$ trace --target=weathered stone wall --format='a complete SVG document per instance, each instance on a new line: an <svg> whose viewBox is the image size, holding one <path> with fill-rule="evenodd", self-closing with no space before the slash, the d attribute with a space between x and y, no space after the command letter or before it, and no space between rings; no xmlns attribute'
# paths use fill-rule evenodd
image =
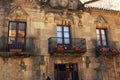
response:
<svg viewBox="0 0 120 80"><path fill-rule="evenodd" d="M3 35L7 36L8 34L8 25L9 21L25 21L27 24L27 37L35 37L36 41L35 50L36 52L32 54L39 55L43 55L43 62L41 62L41 58L39 56L30 58L25 58L24 61L27 67L26 71L22 72L19 70L20 58L9 58L6 64L3 61L1 57L0 60L0 80L42 80L43 73L45 73L46 77L48 75L54 80L54 64L57 63L77 63L78 65L78 70L79 80L97 80L97 74L95 70L94 69L100 64L94 60L96 60L95 56L94 49L95 48L93 40L97 39L96 38L96 28L100 28L99 27L108 29L108 37L109 41L113 41L116 42L116 46L120 49L120 36L119 38L120 32L120 17L119 12L99 10L95 9L90 9L90 12L76 13L77 12L70 13L72 12L66 11L70 14L65 14L62 10L59 14L56 10L57 13L49 12L47 10L41 9L39 5L33 0L26 0L29 2L27 2L20 0L14 0L16 1L11 4L10 8L3 8L6 6L1 6L0 9L0 36L4 36ZM58 23L61 24L60 20L61 16L69 22L70 22L71 28L71 37L74 38L85 38L87 42L87 51L84 55L80 56L51 56L48 52L48 38L53 37L57 37L56 27ZM116 73L115 60L111 60L108 64L109 59L107 60L106 60L105 64L111 66L111 67L110 71L105 71L109 73L109 79L110 80L116 80ZM85 57L83 56L93 56L91 57L90 58L91 62L89 66L91 67L87 68L86 69L86 64L84 60L81 59ZM106 80L108 79L108 77L105 77ZM110 74L111 72L112 74L111 76ZM98 23L96 21L97 19Z"/></svg>
<svg viewBox="0 0 120 80"><path fill-rule="evenodd" d="M0 58L0 66L1 64L0 68L1 72L0 77L1 80L25 80L23 79L28 80L33 80L32 75L32 66L33 68L32 64L32 60L30 59L24 59L25 64L27 67L26 66L26 71L24 72L25 71L21 71L20 67L20 63L21 59L20 58L16 59L10 59L10 58L6 61L2 61L4 60Z"/></svg>

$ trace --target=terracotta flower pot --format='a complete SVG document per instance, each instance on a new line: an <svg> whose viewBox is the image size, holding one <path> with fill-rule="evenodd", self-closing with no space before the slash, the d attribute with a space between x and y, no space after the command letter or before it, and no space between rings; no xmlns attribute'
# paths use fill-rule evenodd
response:
<svg viewBox="0 0 120 80"><path fill-rule="evenodd" d="M83 49L81 47L77 46L75 46L74 49L76 51L81 51Z"/></svg>
<svg viewBox="0 0 120 80"><path fill-rule="evenodd" d="M63 51L64 49L64 47L62 46L57 46L57 50L59 51Z"/></svg>

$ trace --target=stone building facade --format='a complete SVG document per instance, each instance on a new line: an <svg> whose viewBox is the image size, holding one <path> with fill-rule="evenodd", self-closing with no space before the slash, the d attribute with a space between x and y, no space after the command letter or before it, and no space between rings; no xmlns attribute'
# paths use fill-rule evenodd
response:
<svg viewBox="0 0 120 80"><path fill-rule="evenodd" d="M0 5L0 45L0 74L0 80L43 80L43 78L49 76L53 80L120 80L120 62L119 58L120 40L120 12L118 11L105 10L93 8L88 8L83 11L82 9L76 10L69 10L76 7L76 6L65 8L60 9L47 7L46 5L40 5L40 2L36 0L11 0L5 1L7 0L1 0ZM55 0L50 0L52 7L56 6ZM118 53L110 50L118 50ZM67 5L61 4L64 8ZM73 3L78 4L74 2L74 0Z"/></svg>

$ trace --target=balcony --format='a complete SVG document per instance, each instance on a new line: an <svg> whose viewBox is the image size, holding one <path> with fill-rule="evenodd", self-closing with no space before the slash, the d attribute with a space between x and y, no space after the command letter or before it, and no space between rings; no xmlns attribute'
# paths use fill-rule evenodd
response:
<svg viewBox="0 0 120 80"><path fill-rule="evenodd" d="M7 38L5 37L0 37L0 56L4 57L9 56L28 56L32 54L33 51L34 53L35 49L35 45L34 41L35 43L35 38L29 37L30 38L26 38L26 42L25 43L27 44L19 44L21 43L13 44L7 44Z"/></svg>
<svg viewBox="0 0 120 80"><path fill-rule="evenodd" d="M99 56L100 56L100 55L109 57L110 56L115 56L120 54L120 51L116 46L117 43L115 42L109 42L108 46L96 46L95 51L96 55Z"/></svg>
<svg viewBox="0 0 120 80"><path fill-rule="evenodd" d="M82 54L86 52L86 40L82 38L72 38L70 42L70 44L58 44L58 38L56 37L50 37L48 40L48 52L51 54L55 54L53 53L57 54L61 53L59 54L68 53L72 53L76 54L77 53Z"/></svg>

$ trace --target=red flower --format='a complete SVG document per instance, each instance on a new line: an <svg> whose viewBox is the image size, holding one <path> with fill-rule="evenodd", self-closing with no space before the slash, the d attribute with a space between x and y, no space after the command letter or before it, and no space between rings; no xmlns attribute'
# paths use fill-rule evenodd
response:
<svg viewBox="0 0 120 80"><path fill-rule="evenodd" d="M110 51L114 54L115 54L119 53L118 49L113 49Z"/></svg>
<svg viewBox="0 0 120 80"><path fill-rule="evenodd" d="M108 52L108 48L107 48L104 47L100 49L100 51L103 55L104 54Z"/></svg>

